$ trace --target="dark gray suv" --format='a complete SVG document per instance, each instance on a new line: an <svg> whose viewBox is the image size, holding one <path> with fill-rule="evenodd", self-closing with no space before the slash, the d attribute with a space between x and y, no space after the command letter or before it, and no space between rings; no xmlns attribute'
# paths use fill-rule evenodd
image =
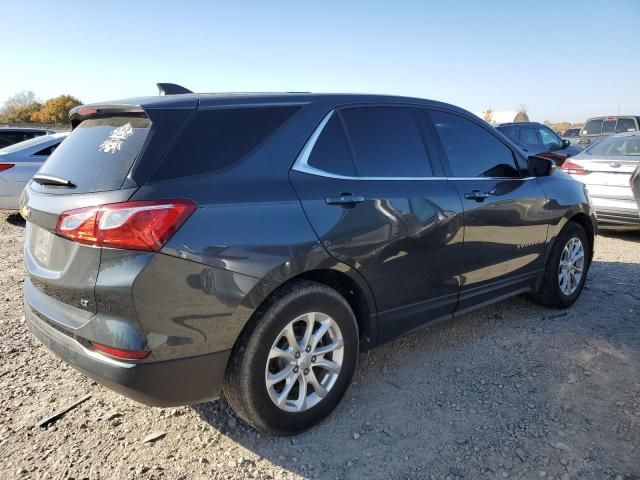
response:
<svg viewBox="0 0 640 480"><path fill-rule="evenodd" d="M27 273L24 285L26 319L34 335L59 356L100 383L143 403L166 406L202 402L224 394L239 416L257 428L276 434L291 434L310 427L331 412L348 389L359 353L430 323L451 318L525 291L545 305L564 308L572 304L581 292L593 253L595 218L583 185L555 168L548 159L527 157L503 135L467 111L443 103L411 98L363 95L269 94L197 94L187 93L86 105L72 110L73 131L24 190L21 210L27 221L24 255Z"/></svg>

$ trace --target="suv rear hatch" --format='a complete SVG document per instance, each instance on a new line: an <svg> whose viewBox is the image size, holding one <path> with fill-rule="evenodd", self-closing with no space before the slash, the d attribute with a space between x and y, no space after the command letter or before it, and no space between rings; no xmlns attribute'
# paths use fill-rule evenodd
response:
<svg viewBox="0 0 640 480"><path fill-rule="evenodd" d="M108 105L81 107L72 111L73 132L64 140L34 177L25 190L21 202L21 211L27 220L24 253L26 269L25 291L32 306L38 311L44 311L51 320L72 329L79 328L91 319L98 309L95 288L99 273L103 248L74 239L65 238L56 231L62 212L127 201L144 181L184 123L196 108L198 98L186 97L179 101L181 108L162 108L166 102L147 108L136 105Z"/></svg>

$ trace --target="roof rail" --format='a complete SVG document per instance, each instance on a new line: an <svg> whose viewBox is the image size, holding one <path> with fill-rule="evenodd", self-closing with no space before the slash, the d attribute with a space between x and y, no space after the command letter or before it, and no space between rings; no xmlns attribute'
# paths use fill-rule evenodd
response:
<svg viewBox="0 0 640 480"><path fill-rule="evenodd" d="M193 93L192 91L187 89L184 87L177 84L171 83L156 83L159 90L159 95L165 95L188 94Z"/></svg>

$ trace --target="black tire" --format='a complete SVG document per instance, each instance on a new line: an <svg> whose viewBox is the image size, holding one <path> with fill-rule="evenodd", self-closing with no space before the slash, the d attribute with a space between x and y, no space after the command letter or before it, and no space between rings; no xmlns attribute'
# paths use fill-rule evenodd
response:
<svg viewBox="0 0 640 480"><path fill-rule="evenodd" d="M332 412L343 396L351 382L357 363L359 342L357 322L348 302L336 291L322 284L306 280L291 283L278 291L257 310L234 346L227 368L223 388L224 396L239 417L257 429L276 435L292 435L310 428ZM330 316L337 324L341 332L344 344L344 353L341 370L328 394L314 406L301 412L288 412L279 408L270 398L265 381L265 370L270 349L279 334L292 320L308 312L320 312Z"/></svg>
<svg viewBox="0 0 640 480"><path fill-rule="evenodd" d="M562 309L571 306L578 298L583 288L591 262L592 242L585 230L581 225L575 222L569 222L563 229L557 237L547 262L542 282L539 289L533 296L535 302L549 307ZM579 239L583 246L585 255L582 275L577 287L573 293L569 295L563 293L560 287L559 277L560 261L563 250L569 241L574 238Z"/></svg>

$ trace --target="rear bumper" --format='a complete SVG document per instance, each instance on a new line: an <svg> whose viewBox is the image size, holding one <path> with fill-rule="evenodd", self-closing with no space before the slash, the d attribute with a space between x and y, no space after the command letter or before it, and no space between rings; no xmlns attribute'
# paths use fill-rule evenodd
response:
<svg viewBox="0 0 640 480"><path fill-rule="evenodd" d="M174 406L199 403L219 397L230 350L192 357L151 362L136 363L124 362L107 357L83 345L80 339L75 338L53 323L46 320L42 314L35 311L25 297L25 319L32 333L50 350L66 362L97 382L121 394L144 404L154 406Z"/></svg>

